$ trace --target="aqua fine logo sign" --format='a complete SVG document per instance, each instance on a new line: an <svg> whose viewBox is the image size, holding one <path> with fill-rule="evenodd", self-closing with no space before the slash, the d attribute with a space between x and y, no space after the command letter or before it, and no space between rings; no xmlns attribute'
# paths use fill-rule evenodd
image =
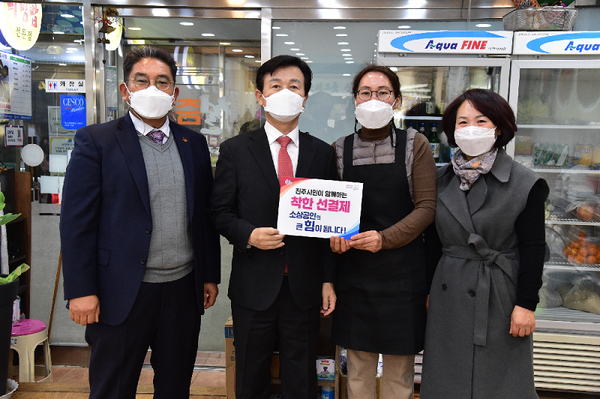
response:
<svg viewBox="0 0 600 399"><path fill-rule="evenodd" d="M506 37L497 33L482 31L432 31L430 32L419 32L401 36L391 40L390 45L394 48L404 52L421 53L435 52L446 53L506 53L510 52L510 43L511 37Z"/></svg>
<svg viewBox="0 0 600 399"><path fill-rule="evenodd" d="M60 95L60 96L61 120L61 124L64 129L78 129L85 126L86 122L86 103L84 95Z"/></svg>
<svg viewBox="0 0 600 399"><path fill-rule="evenodd" d="M600 32L578 32L576 33L569 33L546 36L531 40L527 44L527 48L535 53L552 54L569 54L573 53L586 54L600 54Z"/></svg>

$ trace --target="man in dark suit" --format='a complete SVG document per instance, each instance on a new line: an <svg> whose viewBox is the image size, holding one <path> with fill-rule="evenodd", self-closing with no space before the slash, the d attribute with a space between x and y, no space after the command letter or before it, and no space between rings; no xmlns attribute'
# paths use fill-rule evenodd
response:
<svg viewBox="0 0 600 399"><path fill-rule="evenodd" d="M318 139L298 130L298 121L310 89L312 73L308 65L297 57L279 55L263 64L257 72L255 95L259 104L265 107L266 122L263 128L241 134L226 141L221 145L211 203L211 211L218 230L234 245L232 269L228 295L231 299L236 353L236 399L270 398L270 368L273 351L278 341L283 398L315 399L316 394L316 357L319 326L319 308L324 315L330 314L335 306L333 255L329 248L328 240L323 239L280 235L276 228L280 186L278 177L294 177L336 179L335 156L332 147ZM280 163L281 156L291 162L287 171L287 163ZM279 140L289 141L286 152Z"/></svg>
<svg viewBox="0 0 600 399"><path fill-rule="evenodd" d="M129 113L122 118L103 124L84 127L75 135L75 145L65 178L60 229L61 235L65 298L69 300L70 318L78 324L86 326L86 339L92 348L89 373L91 398L135 398L138 379L148 348L152 349L151 361L154 371L155 398L188 398L197 348L201 314L215 303L220 279L220 255L219 236L209 220L208 205L212 182L210 157L204 136L170 121L167 116L179 93L175 85L176 63L168 52L151 47L133 50L124 61L124 82L119 86L123 99L129 106Z"/></svg>

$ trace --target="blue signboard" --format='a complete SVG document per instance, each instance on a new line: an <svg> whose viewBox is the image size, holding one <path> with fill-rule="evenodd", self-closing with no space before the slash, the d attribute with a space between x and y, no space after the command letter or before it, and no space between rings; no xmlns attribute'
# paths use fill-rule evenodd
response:
<svg viewBox="0 0 600 399"><path fill-rule="evenodd" d="M86 98L82 95L74 95L60 94L61 123L63 128L75 130L84 127L86 124Z"/></svg>

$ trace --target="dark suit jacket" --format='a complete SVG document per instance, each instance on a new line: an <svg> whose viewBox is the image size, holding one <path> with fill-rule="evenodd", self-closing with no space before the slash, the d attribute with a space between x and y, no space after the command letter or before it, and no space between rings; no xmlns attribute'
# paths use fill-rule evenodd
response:
<svg viewBox="0 0 600 399"><path fill-rule="evenodd" d="M146 171L139 139L130 116L128 116L103 124L87 126L79 130L75 137L75 146L67 170L64 184L60 224L65 300L96 294L100 300L100 321L110 325L120 324L128 315L142 283L153 228ZM203 286L205 282L220 283L220 251L219 236L209 219L208 206L212 183L212 173L209 154L204 136L171 121L170 127L182 161L185 176L188 210L194 248L198 312L203 313Z"/></svg>
<svg viewBox="0 0 600 399"><path fill-rule="evenodd" d="M234 303L256 310L265 310L273 303L278 294L283 280L284 268L287 261L290 288L296 304L305 309L321 305L322 282L334 282L334 254L330 251L328 239L285 236L285 245L279 249L266 251L247 247L247 243L252 231L258 227L276 227L280 188L266 134L262 128L257 130L243 133L226 141L221 145L211 203L211 213L218 229L234 246L232 269L228 295ZM300 133L298 163L295 177L336 179L335 155L333 147L306 133Z"/></svg>

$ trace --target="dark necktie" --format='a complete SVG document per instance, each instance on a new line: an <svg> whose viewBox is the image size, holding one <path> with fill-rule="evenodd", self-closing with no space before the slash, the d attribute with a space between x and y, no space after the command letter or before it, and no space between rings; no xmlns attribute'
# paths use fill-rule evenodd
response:
<svg viewBox="0 0 600 399"><path fill-rule="evenodd" d="M160 130L159 130L154 129L146 135L155 143L162 146L164 137L166 136L165 133Z"/></svg>
<svg viewBox="0 0 600 399"><path fill-rule="evenodd" d="M284 136L280 136L277 140L281 146L278 156L278 172L281 183L283 177L294 177L293 168L292 162L287 150L287 145L291 142L291 138Z"/></svg>

